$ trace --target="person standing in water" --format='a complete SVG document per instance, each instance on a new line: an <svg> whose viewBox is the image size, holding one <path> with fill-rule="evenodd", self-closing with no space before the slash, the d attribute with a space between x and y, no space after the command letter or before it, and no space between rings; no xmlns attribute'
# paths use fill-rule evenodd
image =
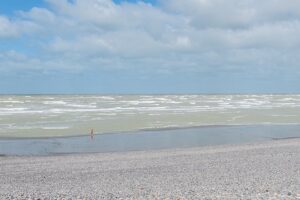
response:
<svg viewBox="0 0 300 200"><path fill-rule="evenodd" d="M93 127L90 131L90 136L93 141L94 138L94 131Z"/></svg>

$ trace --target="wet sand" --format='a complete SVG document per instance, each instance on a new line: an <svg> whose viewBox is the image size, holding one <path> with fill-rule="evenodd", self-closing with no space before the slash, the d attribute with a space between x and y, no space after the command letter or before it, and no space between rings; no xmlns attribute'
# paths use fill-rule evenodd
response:
<svg viewBox="0 0 300 200"><path fill-rule="evenodd" d="M254 143L210 146L204 147L163 150L108 153L75 154L51 156L0 156L0 199L89 199L214 199L300 199L300 139L283 139L285 140L267 141Z"/></svg>

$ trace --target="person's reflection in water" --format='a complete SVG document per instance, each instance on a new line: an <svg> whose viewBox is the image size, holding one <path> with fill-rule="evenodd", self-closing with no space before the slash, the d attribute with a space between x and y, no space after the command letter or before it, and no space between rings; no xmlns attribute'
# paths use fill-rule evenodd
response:
<svg viewBox="0 0 300 200"><path fill-rule="evenodd" d="M90 137L92 141L94 138L94 130L93 127L90 131Z"/></svg>

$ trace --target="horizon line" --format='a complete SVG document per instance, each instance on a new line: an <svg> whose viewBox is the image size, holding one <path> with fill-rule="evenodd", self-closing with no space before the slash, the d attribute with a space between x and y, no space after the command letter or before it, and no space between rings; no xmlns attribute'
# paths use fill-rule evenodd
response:
<svg viewBox="0 0 300 200"><path fill-rule="evenodd" d="M171 93L173 92L167 93L168 92L164 93L0 93L0 96L10 96L8 95L15 96L27 96L25 95L34 96L52 95L56 96L61 95L65 96L66 95L104 95L102 96L115 95L141 95L291 95L296 94L294 95L300 94L300 92L253 92L255 93L244 92L236 93L238 92L230 93L225 92L221 93L214 92L210 93L200 93L202 92L196 93Z"/></svg>

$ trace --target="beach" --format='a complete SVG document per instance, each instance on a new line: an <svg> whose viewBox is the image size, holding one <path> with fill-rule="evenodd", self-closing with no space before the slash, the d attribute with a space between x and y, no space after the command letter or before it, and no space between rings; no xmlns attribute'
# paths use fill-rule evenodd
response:
<svg viewBox="0 0 300 200"><path fill-rule="evenodd" d="M190 148L105 153L71 154L44 156L0 156L0 199L300 199L300 139L283 139L250 143L220 145Z"/></svg>
<svg viewBox="0 0 300 200"><path fill-rule="evenodd" d="M260 1L256 0L93 0L2 0L0 6L0 200L184 200L300 200L300 0L281 1L277 0Z"/></svg>

